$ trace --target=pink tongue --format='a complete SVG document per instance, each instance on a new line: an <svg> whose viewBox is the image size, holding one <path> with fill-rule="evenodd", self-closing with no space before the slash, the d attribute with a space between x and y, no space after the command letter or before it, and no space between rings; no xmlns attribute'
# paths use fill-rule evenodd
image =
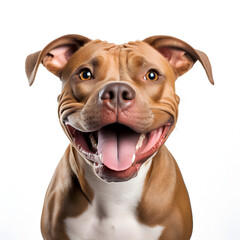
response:
<svg viewBox="0 0 240 240"><path fill-rule="evenodd" d="M120 129L119 126L113 125L110 127L105 127L98 131L98 154L101 154L103 164L107 167L113 170L118 171L122 171L128 169L132 165L132 161L134 157L136 147L140 134L135 132L128 128L123 126L122 125Z"/></svg>

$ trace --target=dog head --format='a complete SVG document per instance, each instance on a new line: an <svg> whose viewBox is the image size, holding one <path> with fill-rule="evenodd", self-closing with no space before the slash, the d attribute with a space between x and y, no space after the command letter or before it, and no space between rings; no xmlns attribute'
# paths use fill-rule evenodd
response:
<svg viewBox="0 0 240 240"><path fill-rule="evenodd" d="M186 43L178 39L167 36L154 36L141 41L131 42L121 45L112 44L98 40L93 41L85 37L77 35L66 35L55 40L46 46L43 50L28 56L26 60L26 72L31 86L34 81L40 62L51 72L60 78L62 82L62 91L58 98L59 104L59 117L61 125L72 143L84 160L91 164L98 176L107 181L126 181L135 176L143 163L157 152L164 143L173 129L177 121L179 98L175 92L175 82L177 78L187 72L198 59L202 63L209 80L213 85L213 80L211 68L208 58L204 53L194 49Z"/></svg>

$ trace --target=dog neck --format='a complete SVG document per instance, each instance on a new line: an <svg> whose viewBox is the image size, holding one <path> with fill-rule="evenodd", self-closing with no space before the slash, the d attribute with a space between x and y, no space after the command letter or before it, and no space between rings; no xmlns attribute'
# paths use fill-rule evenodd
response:
<svg viewBox="0 0 240 240"><path fill-rule="evenodd" d="M74 154L78 163L77 164L81 170L82 169L84 171L78 171L82 176L78 176L80 183L81 187L85 187L83 190L88 199L90 199L91 204L96 206L96 207L103 215L120 214L123 210L134 211L136 209L143 193L144 186L146 177L152 162L152 157L147 160L141 167L138 172L137 176L127 181L123 182L107 182L103 180L97 176L91 163L88 162L81 157L79 153ZM88 193L93 193L91 197ZM90 187L90 190L86 188Z"/></svg>

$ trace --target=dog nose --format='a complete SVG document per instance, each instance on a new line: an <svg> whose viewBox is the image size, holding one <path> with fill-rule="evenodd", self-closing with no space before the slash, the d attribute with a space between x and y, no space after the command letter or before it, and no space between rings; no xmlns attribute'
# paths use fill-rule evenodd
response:
<svg viewBox="0 0 240 240"><path fill-rule="evenodd" d="M132 87L124 83L111 83L107 85L100 91L99 96L100 100L108 106L112 108L117 108L115 107L121 108L123 109L128 107L133 104L135 97L135 92Z"/></svg>

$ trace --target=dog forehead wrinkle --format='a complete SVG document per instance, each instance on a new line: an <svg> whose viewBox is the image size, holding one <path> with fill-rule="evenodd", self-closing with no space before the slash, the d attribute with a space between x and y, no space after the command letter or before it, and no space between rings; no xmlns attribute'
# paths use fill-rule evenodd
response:
<svg viewBox="0 0 240 240"><path fill-rule="evenodd" d="M102 55L98 55L94 57L93 57L90 62L90 66L91 65L95 68L99 66L101 62L105 61L104 60L104 57Z"/></svg>
<svg viewBox="0 0 240 240"><path fill-rule="evenodd" d="M135 52L128 52L128 54L127 58L128 62L131 62L133 66L138 68L148 66L146 65L150 65L149 64L146 58L143 56Z"/></svg>
<svg viewBox="0 0 240 240"><path fill-rule="evenodd" d="M127 65L129 63L138 68L142 67L146 67L147 65L151 64L150 58L149 57L151 56L151 52L149 55L149 50L152 50L147 48L149 47L140 42L131 42L127 44L124 44L123 47L123 52L125 52L126 60Z"/></svg>
<svg viewBox="0 0 240 240"><path fill-rule="evenodd" d="M108 52L112 52L116 47L117 49L117 45L103 41L97 40L95 40L85 45L81 50L80 48L78 52L81 52L82 55L83 51L87 56L89 58L91 54L93 59L94 55L95 56L103 55L107 53Z"/></svg>
<svg viewBox="0 0 240 240"><path fill-rule="evenodd" d="M119 50L118 52L119 46L117 45L112 44L105 46L101 48L95 50L95 53L94 53L90 62L95 68L96 65L96 67L100 65L98 64L105 62L111 56L115 56L119 54Z"/></svg>

